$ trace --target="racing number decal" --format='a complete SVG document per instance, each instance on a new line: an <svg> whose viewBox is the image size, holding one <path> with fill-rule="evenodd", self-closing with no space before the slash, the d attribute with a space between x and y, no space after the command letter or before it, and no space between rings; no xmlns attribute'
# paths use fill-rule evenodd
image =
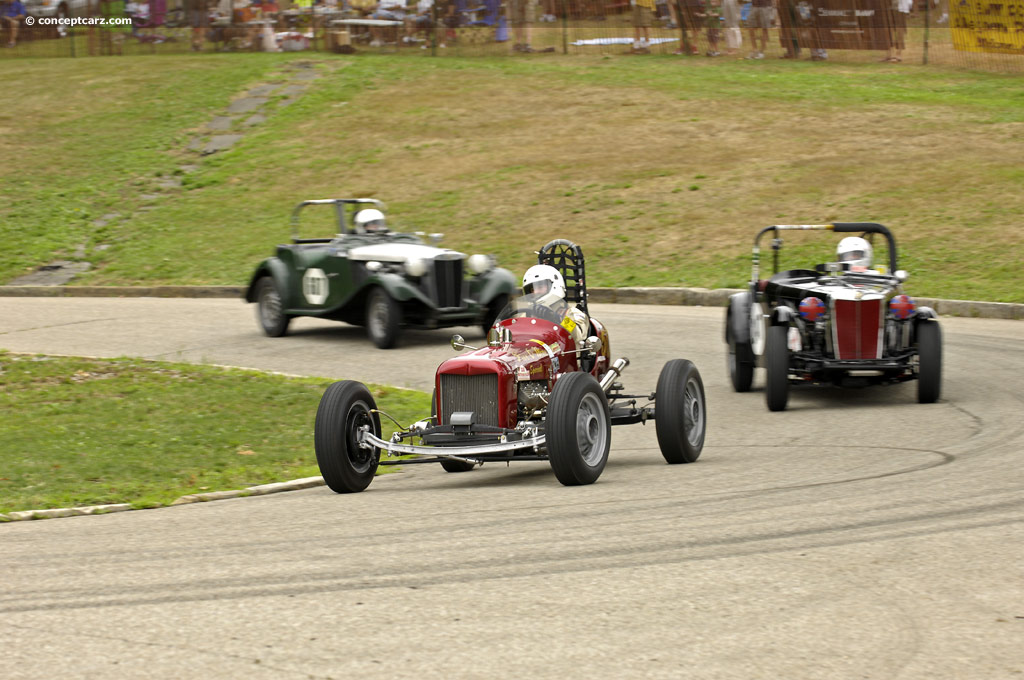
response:
<svg viewBox="0 0 1024 680"><path fill-rule="evenodd" d="M317 305L321 305L326 302L328 295L328 283L327 278L323 270L316 268L312 268L307 270L303 276L302 283L303 295L310 304Z"/></svg>

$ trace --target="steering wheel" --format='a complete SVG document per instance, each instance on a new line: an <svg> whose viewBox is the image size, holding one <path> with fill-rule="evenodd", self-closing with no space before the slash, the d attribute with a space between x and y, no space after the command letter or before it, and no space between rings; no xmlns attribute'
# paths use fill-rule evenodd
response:
<svg viewBox="0 0 1024 680"><path fill-rule="evenodd" d="M560 320L554 312L548 307L533 302L530 309L529 316L540 319L559 324Z"/></svg>
<svg viewBox="0 0 1024 680"><path fill-rule="evenodd" d="M853 287L851 283L840 277L827 276L818 278L818 282L820 285L831 286Z"/></svg>

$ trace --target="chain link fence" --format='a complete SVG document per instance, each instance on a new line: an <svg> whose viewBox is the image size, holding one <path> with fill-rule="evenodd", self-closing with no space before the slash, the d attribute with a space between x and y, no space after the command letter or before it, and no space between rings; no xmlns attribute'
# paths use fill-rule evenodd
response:
<svg viewBox="0 0 1024 680"><path fill-rule="evenodd" d="M0 13L9 14L14 2L24 2L25 15L5 18L0 25L1 58L34 57L64 57L228 51L298 50L438 56L488 56L538 53L612 55L676 54L693 59L798 59L846 63L877 62L935 65L1012 73L1024 72L1024 0L805 0L638 0L438 0L436 5L427 0L380 14L368 0L342 0L345 4L283 7L272 1L260 4L223 0L216 7L199 0L156 0L150 3L103 0L0 0Z"/></svg>

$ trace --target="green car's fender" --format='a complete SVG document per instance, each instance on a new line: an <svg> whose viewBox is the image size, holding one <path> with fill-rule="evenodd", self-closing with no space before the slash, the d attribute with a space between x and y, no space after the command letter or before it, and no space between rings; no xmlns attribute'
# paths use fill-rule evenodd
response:
<svg viewBox="0 0 1024 680"><path fill-rule="evenodd" d="M432 307L431 301L417 288L413 285L402 275L388 272L371 276L367 278L361 292L365 294L372 286L379 286L385 289L392 298L399 302L406 302L414 299Z"/></svg>
<svg viewBox="0 0 1024 680"><path fill-rule="evenodd" d="M282 304L286 309L292 305L289 297L291 272L285 263L275 256L263 261L256 269L250 281L245 294L245 301L251 303L256 302L255 293L257 281L265 276L271 276L277 283L279 292L282 298Z"/></svg>
<svg viewBox="0 0 1024 680"><path fill-rule="evenodd" d="M508 270L501 268L494 268L471 279L470 286L470 296L485 306L500 295L514 295L519 290L519 279Z"/></svg>

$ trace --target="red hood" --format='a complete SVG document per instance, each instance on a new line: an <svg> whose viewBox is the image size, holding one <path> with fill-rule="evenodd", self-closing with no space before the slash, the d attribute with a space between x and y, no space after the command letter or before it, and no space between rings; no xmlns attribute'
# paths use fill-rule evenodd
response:
<svg viewBox="0 0 1024 680"><path fill-rule="evenodd" d="M558 371L576 370L576 354L561 354L572 341L567 332L558 325L543 321L527 325L522 323L525 319L515 319L520 323L512 325L508 321L501 323L512 330L512 343L496 347L485 347L444 361L437 370L437 374L477 375L487 373L514 375L519 368L523 367L530 371L530 379L540 379L544 377L553 356L558 358Z"/></svg>
<svg viewBox="0 0 1024 680"><path fill-rule="evenodd" d="M435 379L437 399L436 410L444 423L449 416L444 407L442 376L476 376L497 375L497 385L492 389L497 389L496 402L489 408L496 408L498 424L505 427L513 427L516 421L517 381L547 380L549 389L557 373L577 370L577 354L563 354L567 345L574 344L564 328L546 321L518 318L504 321L501 325L509 328L512 333L512 342L498 347L486 347L446 360L438 367ZM474 393L477 399L490 398L480 393ZM465 409L472 406L467 402Z"/></svg>

